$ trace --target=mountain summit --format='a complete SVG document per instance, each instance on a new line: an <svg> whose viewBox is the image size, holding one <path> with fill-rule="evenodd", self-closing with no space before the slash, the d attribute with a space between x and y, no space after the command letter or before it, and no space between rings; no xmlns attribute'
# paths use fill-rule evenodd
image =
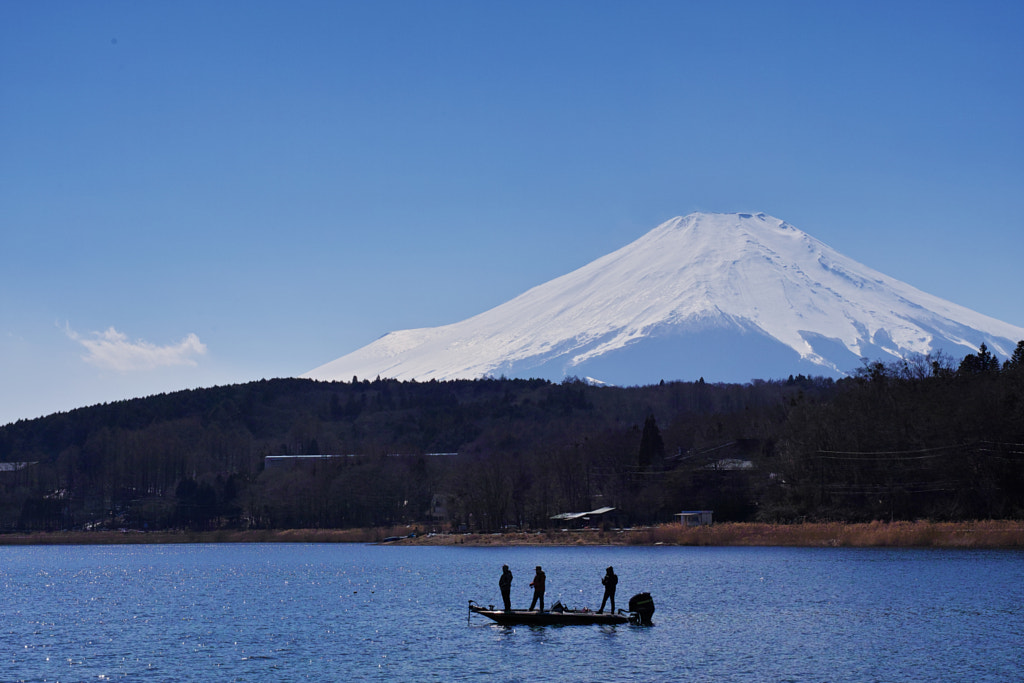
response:
<svg viewBox="0 0 1024 683"><path fill-rule="evenodd" d="M737 382L805 374L840 376L860 366L862 358L885 361L942 351L956 358L975 351L982 342L995 354L1006 358L1024 336L1024 330L930 295L854 261L785 222L764 214L694 214L669 220L627 246L478 315L450 325L393 332L360 349L302 375L323 380L382 377L417 381L498 376L561 379L569 375L620 385L634 385L674 379Z"/></svg>

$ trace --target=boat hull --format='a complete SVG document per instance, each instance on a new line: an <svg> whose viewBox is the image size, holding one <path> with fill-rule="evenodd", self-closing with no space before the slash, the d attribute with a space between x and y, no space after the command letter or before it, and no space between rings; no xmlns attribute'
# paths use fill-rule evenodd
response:
<svg viewBox="0 0 1024 683"><path fill-rule="evenodd" d="M567 610L558 612L552 611L511 610L507 612L499 609L489 609L471 605L469 610L473 613L480 614L502 625L591 625L595 624L610 625L627 624L629 620L625 614L601 613L589 611Z"/></svg>

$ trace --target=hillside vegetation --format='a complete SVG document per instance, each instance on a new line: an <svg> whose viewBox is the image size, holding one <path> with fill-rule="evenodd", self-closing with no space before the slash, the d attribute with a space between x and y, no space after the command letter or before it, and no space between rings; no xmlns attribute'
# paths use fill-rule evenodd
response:
<svg viewBox="0 0 1024 683"><path fill-rule="evenodd" d="M679 510L713 510L716 521L748 522L1013 519L1024 518L1024 341L1003 366L984 347L957 363L944 359L867 365L847 380L800 377L739 385L679 381L639 387L598 387L572 379L556 384L541 380L497 379L418 383L388 380L337 382L285 379L186 391L91 407L0 427L0 532L108 528L189 530L378 527L407 524L478 531L546 528L555 514L613 507L618 516L604 518L604 524L635 525L670 521ZM266 468L266 455L341 455Z"/></svg>

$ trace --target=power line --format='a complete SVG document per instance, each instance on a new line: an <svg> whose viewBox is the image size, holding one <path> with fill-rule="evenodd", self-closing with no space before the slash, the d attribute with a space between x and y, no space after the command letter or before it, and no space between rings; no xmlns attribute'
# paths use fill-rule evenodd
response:
<svg viewBox="0 0 1024 683"><path fill-rule="evenodd" d="M816 451L816 456L822 459L864 461L903 461L922 460L939 458L947 455L952 451L969 451L979 453L998 453L1002 456L1024 454L1024 444L982 441L970 444L958 444L910 450L876 451L854 451L820 450Z"/></svg>
<svg viewBox="0 0 1024 683"><path fill-rule="evenodd" d="M898 456L909 457L940 457L940 455L920 455L952 450L968 448L968 446L962 444L910 450L888 451L842 451L820 450L816 452L823 457L858 456L856 457L872 456L889 458Z"/></svg>
<svg viewBox="0 0 1024 683"><path fill-rule="evenodd" d="M832 452L818 451L820 459L873 462L906 461L927 460L939 458L944 456L938 454L934 455L900 456L895 452L890 454L878 453L872 453L860 455L853 453Z"/></svg>

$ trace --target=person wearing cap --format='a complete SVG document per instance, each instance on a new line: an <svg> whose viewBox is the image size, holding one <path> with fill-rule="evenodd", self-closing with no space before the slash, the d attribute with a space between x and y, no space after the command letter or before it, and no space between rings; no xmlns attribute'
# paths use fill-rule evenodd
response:
<svg viewBox="0 0 1024 683"><path fill-rule="evenodd" d="M539 600L540 612L544 612L544 599L546 576L539 564L536 568L534 580L529 584L534 590L533 599L529 610L533 611L535 606Z"/></svg>
<svg viewBox="0 0 1024 683"><path fill-rule="evenodd" d="M603 613L605 604L610 598L611 606L611 612L615 614L615 594L618 578L613 571L613 567L609 566L606 571L606 575L602 579L602 583L605 588L601 606L598 613Z"/></svg>
<svg viewBox="0 0 1024 683"><path fill-rule="evenodd" d="M506 612L511 611L510 593L513 576L507 564L502 567L503 569L502 574L499 580L499 586L504 604L504 608Z"/></svg>

